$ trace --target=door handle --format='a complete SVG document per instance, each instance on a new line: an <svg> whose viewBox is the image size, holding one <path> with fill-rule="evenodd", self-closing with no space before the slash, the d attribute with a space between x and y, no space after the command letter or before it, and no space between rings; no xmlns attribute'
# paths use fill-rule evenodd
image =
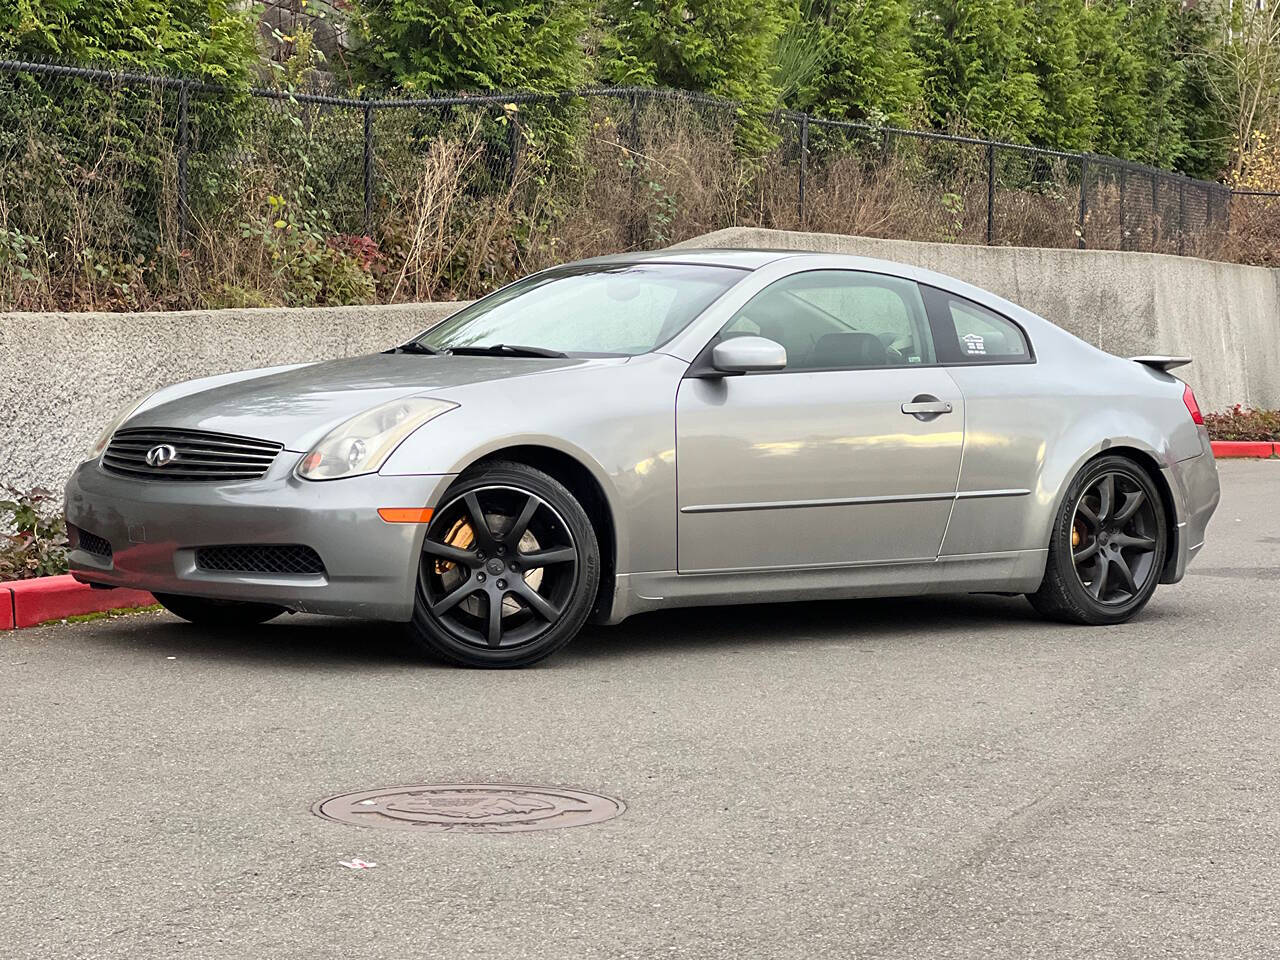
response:
<svg viewBox="0 0 1280 960"><path fill-rule="evenodd" d="M942 401L935 397L929 396L918 396L912 401L901 404L901 413L918 417L935 416L953 412L953 406L950 402Z"/></svg>

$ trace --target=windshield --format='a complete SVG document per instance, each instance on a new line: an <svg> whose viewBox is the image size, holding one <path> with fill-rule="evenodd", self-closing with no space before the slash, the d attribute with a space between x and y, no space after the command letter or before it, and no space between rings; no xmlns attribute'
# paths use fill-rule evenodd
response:
<svg viewBox="0 0 1280 960"><path fill-rule="evenodd" d="M655 262L635 264L583 265L549 270L510 285L482 299L420 336L415 342L440 350L463 348L529 347L569 354L634 356L651 351L671 339L716 299L745 276L745 271L732 267Z"/></svg>

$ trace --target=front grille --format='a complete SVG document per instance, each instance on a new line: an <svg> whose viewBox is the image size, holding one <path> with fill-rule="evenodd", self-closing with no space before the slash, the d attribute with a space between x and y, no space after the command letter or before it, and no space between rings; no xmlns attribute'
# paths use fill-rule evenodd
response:
<svg viewBox="0 0 1280 960"><path fill-rule="evenodd" d="M76 544L78 548L93 555L107 559L111 559L113 555L112 546L108 540L97 535L81 529L75 528Z"/></svg>
<svg viewBox="0 0 1280 960"><path fill-rule="evenodd" d="M322 560L312 548L302 545L217 545L197 548L195 554L196 566L202 570L224 572L308 575L324 574L325 570Z"/></svg>
<svg viewBox="0 0 1280 960"><path fill-rule="evenodd" d="M283 445L268 441L210 432L153 428L127 428L114 434L102 458L102 467L110 473L152 480L188 481L228 481L258 479L267 472ZM152 465L147 462L148 452L167 447L164 453L173 455L167 462Z"/></svg>

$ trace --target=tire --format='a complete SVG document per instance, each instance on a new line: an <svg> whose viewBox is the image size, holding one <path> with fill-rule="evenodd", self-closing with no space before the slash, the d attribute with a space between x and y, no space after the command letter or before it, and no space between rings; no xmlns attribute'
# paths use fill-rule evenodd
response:
<svg viewBox="0 0 1280 960"><path fill-rule="evenodd" d="M264 623L286 612L285 608L273 604L220 600L188 596L164 594L154 594L156 601L171 613L194 624L206 626L225 627L250 626Z"/></svg>
<svg viewBox="0 0 1280 960"><path fill-rule="evenodd" d="M423 652L454 665L483 668L521 668L545 659L568 643L579 632L592 607L600 580L600 556L595 530L580 503L558 480L535 468L516 462L493 462L461 477L444 495L427 529L419 562L410 640Z"/></svg>
<svg viewBox="0 0 1280 960"><path fill-rule="evenodd" d="M1168 533L1163 497L1149 473L1130 459L1110 454L1087 463L1068 488L1051 532L1045 576L1037 592L1026 595L1034 608L1045 617L1065 622L1090 625L1110 625L1128 621L1146 605L1156 588L1168 549ZM1105 493L1109 484L1109 501Z"/></svg>

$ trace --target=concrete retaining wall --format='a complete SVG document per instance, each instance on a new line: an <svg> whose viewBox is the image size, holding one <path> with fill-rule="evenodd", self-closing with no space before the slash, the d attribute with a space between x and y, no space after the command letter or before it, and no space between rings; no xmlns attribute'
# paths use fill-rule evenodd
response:
<svg viewBox="0 0 1280 960"><path fill-rule="evenodd" d="M73 467L88 451L107 422L125 403L171 383L235 370L371 353L399 343L460 308L456 303L301 309L253 309L154 313L0 314L0 480L24 489L38 484L58 492Z"/></svg>
<svg viewBox="0 0 1280 960"><path fill-rule="evenodd" d="M0 479L23 488L38 484L57 490L113 413L130 400L172 382L239 369L373 352L402 341L459 308L456 303L316 309L258 309L138 314L0 314ZM1236 402L1280 408L1280 271L1171 256L1121 252L965 246L736 228L705 235L682 246L783 248L849 253L907 262L949 274L991 290L1038 313L1109 352L1124 355L1161 353L1193 355L1195 364L1178 371L1195 387L1203 409L1220 409Z"/></svg>
<svg viewBox="0 0 1280 960"><path fill-rule="evenodd" d="M1237 402L1265 408L1280 408L1280 270L1165 255L1128 252L941 244L731 227L681 244L686 247L745 247L841 253L895 260L944 273L989 290L1036 313L1106 351L1121 356L1159 354L1192 356L1194 363L1175 372L1192 385L1203 410L1219 410Z"/></svg>

